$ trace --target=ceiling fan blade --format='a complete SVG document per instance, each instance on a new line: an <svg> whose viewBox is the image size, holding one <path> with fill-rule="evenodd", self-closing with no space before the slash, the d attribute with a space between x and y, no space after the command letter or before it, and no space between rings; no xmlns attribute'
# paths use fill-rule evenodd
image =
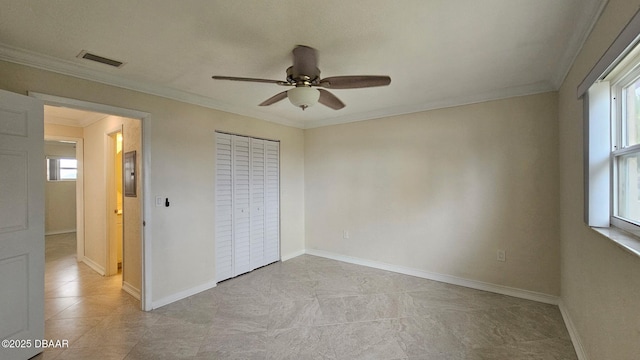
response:
<svg viewBox="0 0 640 360"><path fill-rule="evenodd" d="M318 102L335 110L337 110L341 109L345 107L345 105L341 100L331 93L330 92L323 89L318 89L320 93L320 96Z"/></svg>
<svg viewBox="0 0 640 360"><path fill-rule="evenodd" d="M213 79L220 80L242 81L249 82L270 83L274 84L283 85L292 85L284 81L266 79L252 78L237 77L223 76L212 76Z"/></svg>
<svg viewBox="0 0 640 360"><path fill-rule="evenodd" d="M287 98L287 91L283 91L283 92L277 94L259 104L259 106L268 106Z"/></svg>
<svg viewBox="0 0 640 360"><path fill-rule="evenodd" d="M391 80L390 76L368 76L365 75L361 76L340 76L324 78L320 82L319 86L334 89L344 89L361 88L382 86L386 86L390 84Z"/></svg>
<svg viewBox="0 0 640 360"><path fill-rule="evenodd" d="M312 80L319 76L320 71L317 66L318 62L317 50L313 48L301 45L299 45L292 50L293 56L293 77L295 78L301 76L308 76Z"/></svg>

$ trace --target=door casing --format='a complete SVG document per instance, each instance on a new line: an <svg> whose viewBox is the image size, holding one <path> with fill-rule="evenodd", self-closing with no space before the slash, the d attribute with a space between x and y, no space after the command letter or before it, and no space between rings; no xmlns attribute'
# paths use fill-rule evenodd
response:
<svg viewBox="0 0 640 360"><path fill-rule="evenodd" d="M152 236L150 227L143 225L152 223L152 217L151 210L154 205L152 202L152 193L150 168L151 166L150 129L152 125L151 117L150 113L91 102L35 92L29 91L28 95L42 101L47 105L61 106L66 107L109 114L113 115L141 120L142 148L142 158L140 179L142 184L142 192L138 195L142 197L142 217L143 221L142 234L142 255L141 308L145 311L153 310L152 299Z"/></svg>

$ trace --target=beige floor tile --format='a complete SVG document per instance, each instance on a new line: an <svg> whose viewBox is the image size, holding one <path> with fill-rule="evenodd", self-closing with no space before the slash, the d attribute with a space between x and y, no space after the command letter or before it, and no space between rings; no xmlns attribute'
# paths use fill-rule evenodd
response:
<svg viewBox="0 0 640 360"><path fill-rule="evenodd" d="M47 237L45 288L45 338L70 341L69 349L48 349L36 360L87 359L172 359L370 359L401 360L577 359L558 308L553 306L307 255L300 256L285 262L278 262L221 283L217 287L149 312L141 312L139 302L121 290L121 276L103 277L75 259L75 236L65 234Z"/></svg>

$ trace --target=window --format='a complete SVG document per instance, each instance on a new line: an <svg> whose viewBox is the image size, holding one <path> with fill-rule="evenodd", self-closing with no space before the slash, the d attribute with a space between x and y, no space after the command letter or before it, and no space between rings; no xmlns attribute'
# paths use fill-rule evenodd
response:
<svg viewBox="0 0 640 360"><path fill-rule="evenodd" d="M634 254L640 256L640 47L640 11L638 11L612 43L577 88L577 98L583 100L584 130L584 215L585 223L598 232Z"/></svg>
<svg viewBox="0 0 640 360"><path fill-rule="evenodd" d="M613 215L636 225L640 225L640 87L640 74L632 72L615 85L612 92L614 96L612 104L614 104L612 114L612 141L613 147L612 151L613 187L612 191L614 200Z"/></svg>
<svg viewBox="0 0 640 360"><path fill-rule="evenodd" d="M611 83L610 117L611 145L610 161L611 177L611 222L615 223L619 219L631 225L640 226L640 67L640 57L635 49L625 57L611 72L605 79Z"/></svg>
<svg viewBox="0 0 640 360"><path fill-rule="evenodd" d="M587 102L589 107L584 109L588 116L588 127L586 136L588 143L588 160L585 165L589 168L585 197L588 201L587 224L596 227L608 227L612 224L628 231L640 232L640 46L630 51L597 82L588 89Z"/></svg>
<svg viewBox="0 0 640 360"><path fill-rule="evenodd" d="M77 160L68 158L46 158L47 178L48 181L59 181L76 180L77 176Z"/></svg>

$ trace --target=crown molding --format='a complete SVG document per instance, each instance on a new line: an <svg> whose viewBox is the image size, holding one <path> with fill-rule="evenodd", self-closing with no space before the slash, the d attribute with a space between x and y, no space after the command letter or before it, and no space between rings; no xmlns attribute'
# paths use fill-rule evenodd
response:
<svg viewBox="0 0 640 360"><path fill-rule="evenodd" d="M182 102L254 118L293 127L304 128L304 121L292 121L271 115L267 113L248 109L217 101L210 98L182 91L131 80L94 70L77 62L60 59L23 49L14 48L0 42L0 60L1 60L53 72L95 82L166 98Z"/></svg>
<svg viewBox="0 0 640 360"><path fill-rule="evenodd" d="M439 109L501 99L528 95L557 90L558 86L548 82L542 82L516 87L505 88L473 95L454 97L421 103L356 113L317 120L295 120L285 119L267 112L249 109L214 100L210 98L190 93L131 80L94 70L76 62L64 60L22 49L19 49L0 43L0 60L6 61L74 77L157 96L195 105L258 119L287 126L303 129L308 129L332 125L362 121Z"/></svg>
<svg viewBox="0 0 640 360"><path fill-rule="evenodd" d="M510 98L531 95L558 90L547 82L540 82L524 86L505 88L470 96L463 96L452 98L448 98L412 105L383 109L367 112L347 115L324 120L306 122L304 129L308 129L332 125L335 125L382 118L410 114L433 110L473 104Z"/></svg>
<svg viewBox="0 0 640 360"><path fill-rule="evenodd" d="M592 7L583 8L583 15L578 18L582 20L577 26L571 37L553 77L552 83L555 89L559 89L564 82L572 66L608 3L608 0L601 0L600 3L594 3Z"/></svg>

